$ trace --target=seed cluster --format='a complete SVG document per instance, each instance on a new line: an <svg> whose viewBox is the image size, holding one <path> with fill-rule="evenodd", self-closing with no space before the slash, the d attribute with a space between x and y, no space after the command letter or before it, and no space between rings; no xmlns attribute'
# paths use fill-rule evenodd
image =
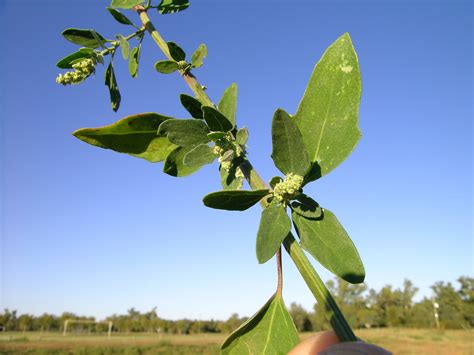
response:
<svg viewBox="0 0 474 355"><path fill-rule="evenodd" d="M86 79L95 72L95 62L91 59L85 59L72 65L74 71L66 72L64 75L60 73L56 79L56 83L64 85L72 85L80 83Z"/></svg>
<svg viewBox="0 0 474 355"><path fill-rule="evenodd" d="M282 182L276 184L273 190L273 194L275 199L280 202L287 201L293 198L298 194L303 182L303 177L292 173L288 173L285 178Z"/></svg>

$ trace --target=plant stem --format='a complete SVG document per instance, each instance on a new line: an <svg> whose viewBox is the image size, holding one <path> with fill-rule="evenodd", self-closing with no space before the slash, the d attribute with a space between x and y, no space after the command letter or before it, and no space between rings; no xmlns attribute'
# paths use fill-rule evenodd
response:
<svg viewBox="0 0 474 355"><path fill-rule="evenodd" d="M313 267L304 253L301 247L290 231L284 242L285 248L295 264L303 278L319 304L325 305L326 315L340 341L356 341L357 339L329 291ZM158 46L169 60L173 60L166 43L151 22L144 7L139 5L133 8L138 13L144 27L150 34ZM253 190L270 188L268 186L246 158L243 163L239 166L245 177ZM204 105L214 106L213 102L204 91L194 75L189 72L185 72L181 71L183 78L191 89ZM276 254L277 263L278 279L277 293L281 294L283 282L282 280L281 247ZM264 208L267 202L262 200L261 204Z"/></svg>

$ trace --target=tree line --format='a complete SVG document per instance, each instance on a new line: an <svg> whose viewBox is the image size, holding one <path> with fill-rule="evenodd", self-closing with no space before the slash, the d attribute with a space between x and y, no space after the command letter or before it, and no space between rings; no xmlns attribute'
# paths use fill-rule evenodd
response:
<svg viewBox="0 0 474 355"><path fill-rule="evenodd" d="M327 281L327 285L347 319L353 328L399 327L457 329L471 329L474 325L474 278L464 276L457 278L458 289L452 283L440 281L431 286L433 297L414 302L413 298L418 291L411 281L405 280L403 286L396 289L389 285L385 286L378 292L364 284L351 285L339 279ZM192 320L188 319L168 320L159 317L155 308L148 312L142 313L131 307L125 315L112 315L102 321L113 322L113 332L128 333L137 332L183 334L210 333L230 333L247 319L234 313L226 320ZM104 323L97 323L94 317L79 316L73 313L65 312L59 316L46 313L40 316L26 314L18 315L16 310L5 309L0 315L0 331L62 331L65 320L84 320L93 322L75 324L70 321L69 329L73 332L85 332L94 333L107 332L108 325ZM310 312L297 303L292 303L289 308L298 331L315 331L329 329L330 325L324 317L324 310L317 303Z"/></svg>

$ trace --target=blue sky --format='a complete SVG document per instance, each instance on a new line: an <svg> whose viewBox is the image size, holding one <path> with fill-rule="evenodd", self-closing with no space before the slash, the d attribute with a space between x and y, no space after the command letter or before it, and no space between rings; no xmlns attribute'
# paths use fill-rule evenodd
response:
<svg viewBox="0 0 474 355"><path fill-rule="evenodd" d="M124 62L118 55L115 64L123 99L119 113L112 113L103 81L103 68L99 68L96 76L73 88L56 85L56 60L76 50L74 45L62 39L59 32L68 27L93 28L108 38L131 29L116 23L104 9L109 1L24 1L4 0L0 2L2 44L0 93L1 131L1 278L0 307L33 313L69 311L101 317L133 307L145 312L155 306L161 318L227 318L232 312L251 316L273 292L276 285L274 260L259 266L255 256L255 239L260 213L258 206L242 214L206 209L200 200L206 193L220 189L216 165L207 166L191 177L176 179L161 173L162 165L91 147L70 135L76 128L106 125L132 113L153 111L178 117L186 117L177 95L188 90L178 75L163 76L153 71L153 62L163 57L150 39L145 39L138 79L130 79ZM388 283L399 287L407 277L421 289L418 297L432 295L428 287L438 280L450 281L473 272L472 215L473 114L472 97L473 59L472 4L468 1L298 1L297 6L287 1L191 1L191 7L181 14L164 16L150 15L165 38L179 43L189 53L204 41L210 54L196 74L215 101L232 81L239 84L238 125L248 127L250 160L266 180L278 173L270 158L271 146L270 127L272 114L278 106L294 114L313 67L325 48L345 31L350 33L359 57L363 83L360 123L363 136L354 153L338 168L306 189L307 193L336 214L353 239L365 263L368 286L378 289ZM284 256L285 299L310 309L315 302L289 259ZM313 260L325 281L332 276Z"/></svg>

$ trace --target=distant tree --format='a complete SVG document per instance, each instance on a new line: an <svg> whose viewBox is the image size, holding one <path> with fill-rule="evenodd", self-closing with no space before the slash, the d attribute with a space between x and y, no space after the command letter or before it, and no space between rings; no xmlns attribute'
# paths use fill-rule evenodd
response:
<svg viewBox="0 0 474 355"><path fill-rule="evenodd" d="M290 314L292 317L296 327L299 332L308 331L312 331L313 327L307 311L300 305L295 303L291 303L290 308Z"/></svg>
<svg viewBox="0 0 474 355"><path fill-rule="evenodd" d="M469 277L465 276L460 276L457 281L460 283L460 288L458 292L460 296L463 303L462 306L462 310L463 316L466 322L470 327L474 327L474 278Z"/></svg>
<svg viewBox="0 0 474 355"><path fill-rule="evenodd" d="M462 293L456 291L450 282L446 283L440 281L431 286L434 293L434 299L439 305L439 311L438 309L440 325L444 328L449 328L453 329L460 328L467 328L470 326L468 320L466 320L463 314L465 307L462 297Z"/></svg>

